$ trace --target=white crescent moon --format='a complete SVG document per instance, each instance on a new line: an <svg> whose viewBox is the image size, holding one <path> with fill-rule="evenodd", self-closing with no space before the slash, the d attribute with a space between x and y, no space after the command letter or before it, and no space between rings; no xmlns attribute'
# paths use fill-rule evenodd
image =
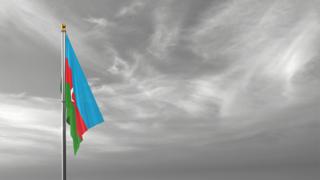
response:
<svg viewBox="0 0 320 180"><path fill-rule="evenodd" d="M74 90L72 87L71 92L71 102L75 103L73 102L75 102L73 98Z"/></svg>

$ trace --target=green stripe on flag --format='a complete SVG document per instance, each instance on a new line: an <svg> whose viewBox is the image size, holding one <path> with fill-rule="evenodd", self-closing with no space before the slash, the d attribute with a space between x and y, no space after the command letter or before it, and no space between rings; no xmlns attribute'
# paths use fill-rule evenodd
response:
<svg viewBox="0 0 320 180"><path fill-rule="evenodd" d="M73 140L74 154L76 154L79 148L81 141L82 141L80 137L78 136L76 126L76 113L75 108L72 102L71 101L71 91L70 86L67 82L66 84L65 98L66 102L66 116L67 122L70 126L70 130L71 136Z"/></svg>

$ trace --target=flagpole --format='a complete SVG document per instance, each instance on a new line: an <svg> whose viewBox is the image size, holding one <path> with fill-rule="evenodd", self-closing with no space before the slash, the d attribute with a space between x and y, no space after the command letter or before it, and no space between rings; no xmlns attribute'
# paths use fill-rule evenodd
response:
<svg viewBox="0 0 320 180"><path fill-rule="evenodd" d="M62 111L62 152L62 162L61 160L62 166L61 180L66 180L66 117L65 98L65 44L66 30L66 26L65 24L61 24L61 83L62 81L61 90L62 90L61 93Z"/></svg>

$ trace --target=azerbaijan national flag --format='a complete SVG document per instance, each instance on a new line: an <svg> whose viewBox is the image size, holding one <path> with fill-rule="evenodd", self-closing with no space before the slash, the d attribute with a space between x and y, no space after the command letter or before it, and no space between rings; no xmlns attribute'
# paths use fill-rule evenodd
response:
<svg viewBox="0 0 320 180"><path fill-rule="evenodd" d="M78 150L84 134L87 130L104 121L101 113L98 107L92 92L89 86L84 73L79 63L70 41L66 34L65 43L65 84L65 94L66 112L67 122L70 126L70 130L73 141L74 153L75 155Z"/></svg>

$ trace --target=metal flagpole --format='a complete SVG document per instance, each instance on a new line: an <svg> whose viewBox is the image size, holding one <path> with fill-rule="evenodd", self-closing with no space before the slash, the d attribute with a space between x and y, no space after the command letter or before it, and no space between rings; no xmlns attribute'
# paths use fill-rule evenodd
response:
<svg viewBox="0 0 320 180"><path fill-rule="evenodd" d="M65 44L66 30L66 26L65 24L61 24L61 79L61 93L62 111L62 163L62 180L66 180L66 116L65 97Z"/></svg>

